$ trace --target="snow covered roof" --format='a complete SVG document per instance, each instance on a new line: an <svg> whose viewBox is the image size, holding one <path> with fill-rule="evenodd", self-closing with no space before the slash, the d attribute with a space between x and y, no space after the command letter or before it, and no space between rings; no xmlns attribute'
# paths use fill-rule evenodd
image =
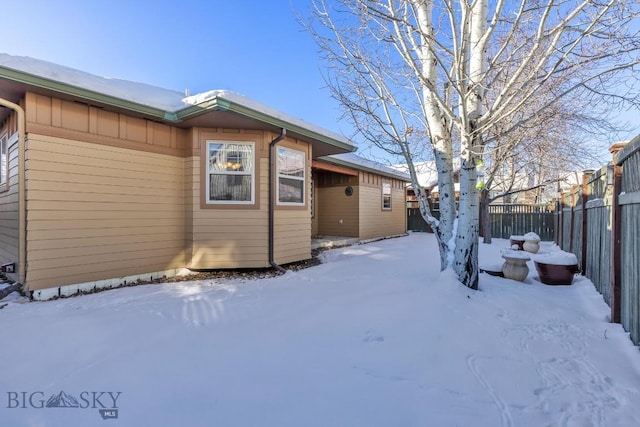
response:
<svg viewBox="0 0 640 427"><path fill-rule="evenodd" d="M142 83L119 79L99 76L61 65L29 57L0 54L0 67L20 71L24 73L61 83L118 98L139 104L148 106L162 110L174 112L188 106L183 100L184 96L181 92L162 88Z"/></svg>
<svg viewBox="0 0 640 427"><path fill-rule="evenodd" d="M353 153L345 153L343 154L339 154L320 157L319 160L353 168L357 170L361 170L409 182L411 177L409 175L391 167L385 165L359 156Z"/></svg>
<svg viewBox="0 0 640 427"><path fill-rule="evenodd" d="M356 150L351 142L345 137L290 115L281 112L244 96L227 90L214 90L186 97L181 92L136 82L114 78L102 77L61 65L29 57L8 55L0 53L0 81L5 80L27 88L49 91L127 110L172 123L179 123L213 111L222 111L229 112L279 128L284 128L298 135L332 145L342 152Z"/></svg>
<svg viewBox="0 0 640 427"><path fill-rule="evenodd" d="M422 162L416 162L414 165L418 179L420 185L425 188L432 188L438 184L438 176L435 161L426 161ZM408 174L408 165L404 164L392 165L391 167L404 173ZM454 170L459 172L460 166L460 158L454 158Z"/></svg>
<svg viewBox="0 0 640 427"><path fill-rule="evenodd" d="M460 183L454 183L454 190L455 192L459 192L460 190ZM437 185L431 189L431 193L439 193L439 186Z"/></svg>

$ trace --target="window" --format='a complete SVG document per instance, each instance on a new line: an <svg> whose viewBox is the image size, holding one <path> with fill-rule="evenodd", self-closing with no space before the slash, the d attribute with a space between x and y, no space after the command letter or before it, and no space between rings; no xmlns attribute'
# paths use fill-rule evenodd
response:
<svg viewBox="0 0 640 427"><path fill-rule="evenodd" d="M278 204L285 205L304 205L305 201L304 186L305 188L305 153L303 152L282 147L278 147L277 168L277 176L278 180L277 191L277 196Z"/></svg>
<svg viewBox="0 0 640 427"><path fill-rule="evenodd" d="M254 144L250 142L231 142L207 141L207 181L208 188L207 203L244 204L253 204L255 199L255 167Z"/></svg>
<svg viewBox="0 0 640 427"><path fill-rule="evenodd" d="M391 210L391 199L392 195L391 188L391 183L387 182L383 182L382 185L382 209L385 210Z"/></svg>
<svg viewBox="0 0 640 427"><path fill-rule="evenodd" d="M5 186L8 181L8 145L7 136L8 135L4 134L0 136L0 186Z"/></svg>

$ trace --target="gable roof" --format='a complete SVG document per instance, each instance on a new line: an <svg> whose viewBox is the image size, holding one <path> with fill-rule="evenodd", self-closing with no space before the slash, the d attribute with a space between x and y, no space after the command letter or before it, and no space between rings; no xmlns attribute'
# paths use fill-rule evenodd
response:
<svg viewBox="0 0 640 427"><path fill-rule="evenodd" d="M119 79L102 77L64 66L32 58L0 54L0 96L18 103L26 91L73 100L81 99L88 103L181 127L204 126L235 127L279 132L284 127L289 135L310 142L315 142L314 149L318 155L332 154L356 150L347 138L290 115L286 114L236 93L224 90L216 90L186 97L180 92L146 84Z"/></svg>
<svg viewBox="0 0 640 427"><path fill-rule="evenodd" d="M345 153L343 154L339 154L320 157L318 160L363 171L377 174L391 178L398 179L406 182L410 182L410 177L409 175L398 170L384 165L380 163L363 158L353 153Z"/></svg>

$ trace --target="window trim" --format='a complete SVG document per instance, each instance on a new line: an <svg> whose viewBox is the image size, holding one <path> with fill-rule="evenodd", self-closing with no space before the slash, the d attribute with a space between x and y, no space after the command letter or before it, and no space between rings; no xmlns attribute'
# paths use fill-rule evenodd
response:
<svg viewBox="0 0 640 427"><path fill-rule="evenodd" d="M213 139L206 139L204 146L205 155L204 158L204 175L205 179L204 186L204 191L205 205L210 206L235 206L239 207L246 206L255 206L257 203L256 183L257 161L256 145L254 141L217 140ZM233 200L212 200L210 197L210 182L211 172L209 168L210 162L210 144L216 144L247 145L251 147L253 159L253 166L250 174L226 173L222 172L217 174L229 176L251 176L251 199L247 201Z"/></svg>
<svg viewBox="0 0 640 427"><path fill-rule="evenodd" d="M277 146L276 163L276 204L279 206L286 206L301 207L306 206L307 194L307 164L306 153L303 151L283 146ZM301 155L304 163L302 171L303 173L302 177L298 177L284 174L280 174L280 158L279 154L280 150L296 153ZM284 178L303 182L302 191L302 202L284 202L280 200L280 178Z"/></svg>
<svg viewBox="0 0 640 427"><path fill-rule="evenodd" d="M391 211L392 209L392 194L393 188L392 183L387 181L383 181L381 187L381 206L383 211ZM389 206L385 208L385 198L387 198L388 196ZM388 194L385 194L385 187L388 186L388 190L389 190Z"/></svg>

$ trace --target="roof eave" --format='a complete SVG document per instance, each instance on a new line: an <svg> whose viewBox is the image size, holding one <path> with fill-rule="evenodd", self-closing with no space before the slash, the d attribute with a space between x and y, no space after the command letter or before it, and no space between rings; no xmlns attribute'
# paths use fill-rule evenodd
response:
<svg viewBox="0 0 640 427"><path fill-rule="evenodd" d="M84 100L98 104L110 106L131 111L158 119L170 121L175 121L175 114L153 107L121 99L116 97L93 91L39 76L20 71L2 66L0 66L0 77L9 80L29 86L51 91L70 96L80 98Z"/></svg>
<svg viewBox="0 0 640 427"><path fill-rule="evenodd" d="M178 111L177 116L178 121L184 121L211 111L223 111L230 112L279 128L285 128L288 133L294 133L311 140L330 145L346 152L353 152L358 148L351 144L323 133L317 132L313 130L249 107L218 95L210 99L201 103Z"/></svg>
<svg viewBox="0 0 640 427"><path fill-rule="evenodd" d="M405 182L411 182L410 177L397 174L389 173L378 169L372 168L362 165L356 164L329 156L321 156L318 160L327 162L361 171L373 173L383 176L404 181Z"/></svg>
<svg viewBox="0 0 640 427"><path fill-rule="evenodd" d="M345 152L352 152L357 149L352 144L326 134L309 129L299 125L246 106L218 95L207 101L175 111L170 111L141 104L98 92L6 67L0 65L0 77L14 82L84 100L88 102L112 107L129 111L155 119L175 124L212 111L225 111L232 112L257 121L280 128L285 128L288 132L295 133L305 138L332 146Z"/></svg>

